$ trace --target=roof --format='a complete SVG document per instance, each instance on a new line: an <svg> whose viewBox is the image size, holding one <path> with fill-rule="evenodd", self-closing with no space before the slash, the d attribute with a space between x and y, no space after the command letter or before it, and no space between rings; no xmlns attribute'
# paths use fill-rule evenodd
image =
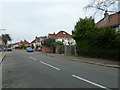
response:
<svg viewBox="0 0 120 90"><path fill-rule="evenodd" d="M25 44L31 44L27 41L26 40L22 41L19 43L23 44L27 45Z"/></svg>
<svg viewBox="0 0 120 90"><path fill-rule="evenodd" d="M96 23L96 26L100 26L98 27L104 26L113 27L119 25L120 25L120 17L119 19L120 15L120 12L119 12L109 15L108 19L106 21L105 18L102 19Z"/></svg>
<svg viewBox="0 0 120 90"><path fill-rule="evenodd" d="M24 40L24 41L14 43L11 45L19 45L26 44L24 45L30 44L28 41Z"/></svg>
<svg viewBox="0 0 120 90"><path fill-rule="evenodd" d="M47 36L42 36L39 38L43 39L47 39Z"/></svg>
<svg viewBox="0 0 120 90"><path fill-rule="evenodd" d="M43 36L37 37L36 35L35 39L30 43L33 43L40 40L41 39L47 39L47 36Z"/></svg>
<svg viewBox="0 0 120 90"><path fill-rule="evenodd" d="M18 45L22 44L20 42L17 42L12 44L13 45L17 45L20 44Z"/></svg>
<svg viewBox="0 0 120 90"><path fill-rule="evenodd" d="M71 35L64 31L60 31L56 34L55 33L51 34L48 34L48 38L72 38L72 35Z"/></svg>

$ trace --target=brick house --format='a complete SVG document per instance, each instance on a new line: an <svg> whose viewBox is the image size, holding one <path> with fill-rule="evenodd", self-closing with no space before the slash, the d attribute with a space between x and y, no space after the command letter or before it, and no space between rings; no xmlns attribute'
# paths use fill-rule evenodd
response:
<svg viewBox="0 0 120 90"><path fill-rule="evenodd" d="M64 45L75 45L75 40L71 37L73 36L64 31L60 31L56 34L55 33L51 34L48 34L48 38L53 38L57 41L55 42L59 41L63 42Z"/></svg>
<svg viewBox="0 0 120 90"><path fill-rule="evenodd" d="M104 18L103 18L95 24L97 25L95 26L100 27L108 27L115 28L117 32L119 29L120 31L120 11L116 13L109 15L110 14L106 11L105 10Z"/></svg>

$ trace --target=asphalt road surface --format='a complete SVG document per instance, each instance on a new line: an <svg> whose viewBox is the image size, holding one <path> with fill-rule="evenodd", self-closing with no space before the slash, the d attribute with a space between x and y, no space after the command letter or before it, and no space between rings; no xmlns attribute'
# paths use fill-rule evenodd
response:
<svg viewBox="0 0 120 90"><path fill-rule="evenodd" d="M51 56L50 54L46 53L39 53L37 52L29 53L23 50L13 50L12 52L8 52L6 56L2 65L2 87L5 88L103 88L105 89L118 88L118 69L116 68L114 68L102 66L91 64L74 61L71 59L75 59L73 58L69 58L57 56Z"/></svg>

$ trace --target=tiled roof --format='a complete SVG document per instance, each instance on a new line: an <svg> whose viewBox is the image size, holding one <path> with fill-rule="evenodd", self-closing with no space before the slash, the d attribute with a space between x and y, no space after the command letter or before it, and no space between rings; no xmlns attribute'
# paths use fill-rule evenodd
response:
<svg viewBox="0 0 120 90"><path fill-rule="evenodd" d="M30 43L33 43L40 40L41 39L47 39L47 36L41 36L39 37L35 37L35 39Z"/></svg>
<svg viewBox="0 0 120 90"><path fill-rule="evenodd" d="M20 45L25 44L26 45L31 43L27 42L29 41L23 40L25 41L17 42L11 45L17 45L20 44L18 45L22 44Z"/></svg>
<svg viewBox="0 0 120 90"><path fill-rule="evenodd" d="M39 38L46 39L47 39L47 36L42 36Z"/></svg>
<svg viewBox="0 0 120 90"><path fill-rule="evenodd" d="M22 41L19 43L23 44L27 45L25 44L31 44L27 41L26 40Z"/></svg>
<svg viewBox="0 0 120 90"><path fill-rule="evenodd" d="M96 23L96 26L101 27L102 26L106 26L113 27L117 25L120 25L120 12L117 12L117 13L109 15L108 20L105 20L104 18L100 20L100 21Z"/></svg>
<svg viewBox="0 0 120 90"><path fill-rule="evenodd" d="M17 45L22 43L18 42L16 43L11 44L13 45Z"/></svg>
<svg viewBox="0 0 120 90"><path fill-rule="evenodd" d="M64 31L59 31L57 34L53 33L54 34L50 34L49 33L48 38L72 38L72 35L71 35Z"/></svg>

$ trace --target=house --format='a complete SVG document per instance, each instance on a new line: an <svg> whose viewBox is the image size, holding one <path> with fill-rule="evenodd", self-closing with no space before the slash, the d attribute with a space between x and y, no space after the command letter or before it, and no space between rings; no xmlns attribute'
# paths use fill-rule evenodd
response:
<svg viewBox="0 0 120 90"><path fill-rule="evenodd" d="M56 34L55 33L51 34L48 34L48 38L53 38L57 41L55 42L59 41L63 42L64 45L75 45L75 40L71 37L73 36L64 31L60 31Z"/></svg>
<svg viewBox="0 0 120 90"><path fill-rule="evenodd" d="M12 44L12 48L19 48L23 45L19 42L14 43Z"/></svg>
<svg viewBox="0 0 120 90"><path fill-rule="evenodd" d="M47 36L44 36L38 37L36 35L35 39L30 43L36 48L37 47L41 47L43 42L44 42L45 39L47 39Z"/></svg>
<svg viewBox="0 0 120 90"><path fill-rule="evenodd" d="M27 47L31 46L30 45L30 43L26 40L20 42L21 44L26 46Z"/></svg>
<svg viewBox="0 0 120 90"><path fill-rule="evenodd" d="M13 44L12 45L13 48L19 48L23 45L25 45L27 47L31 46L30 45L30 43L26 40L18 42L17 42Z"/></svg>
<svg viewBox="0 0 120 90"><path fill-rule="evenodd" d="M120 31L120 17L119 19L120 15L120 11L116 13L109 15L109 12L108 14L107 9L104 14L104 18L97 22L96 25L98 27L108 27L115 28L117 32L119 29Z"/></svg>

